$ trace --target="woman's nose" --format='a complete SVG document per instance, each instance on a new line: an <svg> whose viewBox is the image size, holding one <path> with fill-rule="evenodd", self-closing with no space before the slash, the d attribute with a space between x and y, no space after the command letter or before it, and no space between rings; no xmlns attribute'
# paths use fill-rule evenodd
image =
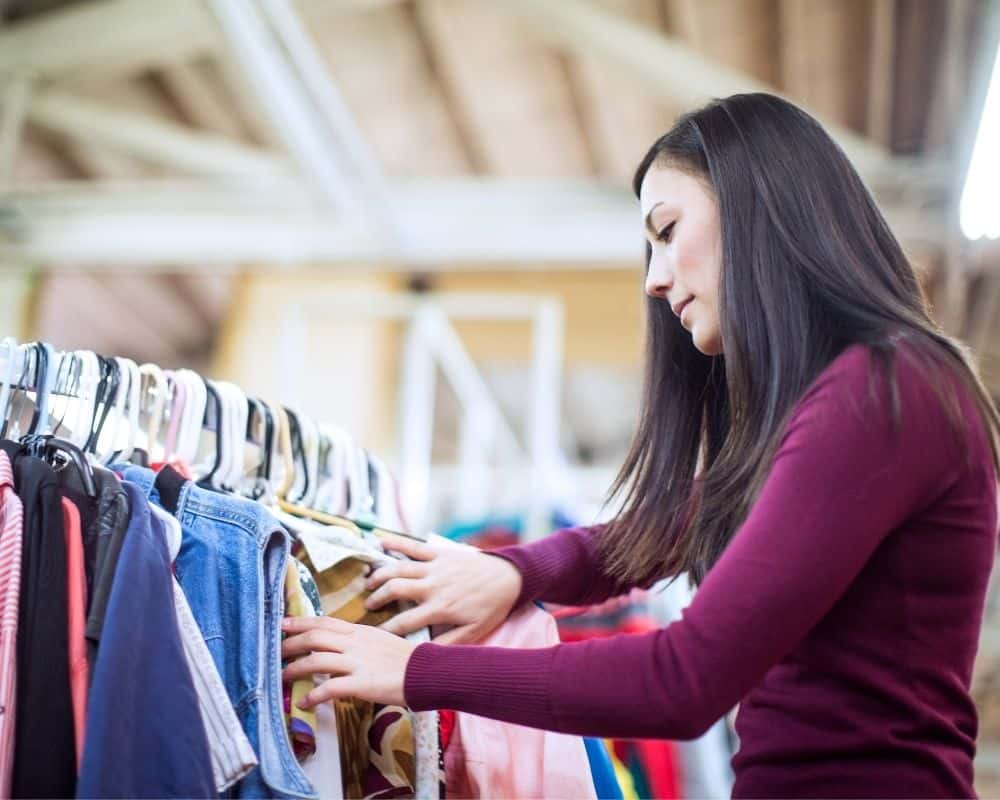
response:
<svg viewBox="0 0 1000 800"><path fill-rule="evenodd" d="M673 277L672 272L661 263L659 263L654 259L651 263L646 277L645 288L646 294L653 298L666 299L669 292L673 285Z"/></svg>

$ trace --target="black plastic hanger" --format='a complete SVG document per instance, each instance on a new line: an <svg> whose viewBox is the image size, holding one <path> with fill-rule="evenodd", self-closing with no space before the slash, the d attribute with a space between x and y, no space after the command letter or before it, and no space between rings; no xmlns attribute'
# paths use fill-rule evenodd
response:
<svg viewBox="0 0 1000 800"><path fill-rule="evenodd" d="M29 434L20 441L29 454L44 459L56 469L63 469L70 463L78 470L86 494L92 498L97 496L96 482L91 465L83 451L75 445L68 441L48 434Z"/></svg>
<svg viewBox="0 0 1000 800"><path fill-rule="evenodd" d="M222 417L222 403L219 393L210 381L204 381L208 399L203 420L204 429L215 431L215 457L213 465L209 473L197 482L200 486L212 488L212 480L222 463L223 449L223 433L221 429Z"/></svg>
<svg viewBox="0 0 1000 800"><path fill-rule="evenodd" d="M308 460L305 452L303 435L297 415L286 408L285 410L289 420L290 438L293 458L296 464L301 464L301 469L303 476L303 486L302 490L294 502L299 502L308 495L310 478L308 468Z"/></svg>
<svg viewBox="0 0 1000 800"><path fill-rule="evenodd" d="M48 366L48 351L40 342L36 342L31 345L35 367L31 385L35 388L37 400L29 428L29 434L36 434L41 414L41 403L48 399L42 397Z"/></svg>
<svg viewBox="0 0 1000 800"><path fill-rule="evenodd" d="M86 452L96 453L99 438L111 409L115 402L120 384L121 375L120 368L116 360L98 356L101 367L101 377L96 396L95 410L90 435L84 448ZM99 406L102 406L99 420L97 419Z"/></svg>

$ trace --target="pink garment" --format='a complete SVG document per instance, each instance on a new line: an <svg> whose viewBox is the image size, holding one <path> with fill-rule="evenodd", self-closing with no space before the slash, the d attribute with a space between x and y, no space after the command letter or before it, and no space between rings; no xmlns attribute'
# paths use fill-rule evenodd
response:
<svg viewBox="0 0 1000 800"><path fill-rule="evenodd" d="M459 712L445 755L446 793L448 797L475 798L560 798L583 800L596 796L584 742L580 737L529 728ZM481 644L495 647L532 648L547 647L560 642L554 617L531 604L526 604L512 614L504 624Z"/></svg>
<svg viewBox="0 0 1000 800"><path fill-rule="evenodd" d="M63 497L62 504L66 550L68 613L68 645L70 685L73 710L76 753L78 769L82 762L86 716L86 705L89 682L89 672L85 634L86 622L87 595L80 513L74 503Z"/></svg>
<svg viewBox="0 0 1000 800"><path fill-rule="evenodd" d="M23 524L23 510L21 502L15 493L12 467L7 453L0 451L0 798L10 797L15 738L16 684L16 641L21 575Z"/></svg>

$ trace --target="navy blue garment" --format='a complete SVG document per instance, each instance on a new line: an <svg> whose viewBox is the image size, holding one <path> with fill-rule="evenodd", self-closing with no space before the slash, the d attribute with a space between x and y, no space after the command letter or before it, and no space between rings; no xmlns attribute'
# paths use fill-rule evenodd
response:
<svg viewBox="0 0 1000 800"><path fill-rule="evenodd" d="M623 800L623 793L614 772L614 768L607 749L601 740L587 737L584 742L589 762L596 793L597 800Z"/></svg>
<svg viewBox="0 0 1000 800"><path fill-rule="evenodd" d="M191 676L183 651L175 613L170 562L161 521L152 516L145 494L132 484L124 483L131 515L114 574L89 696L84 755L77 790L78 798L216 798L208 744Z"/></svg>

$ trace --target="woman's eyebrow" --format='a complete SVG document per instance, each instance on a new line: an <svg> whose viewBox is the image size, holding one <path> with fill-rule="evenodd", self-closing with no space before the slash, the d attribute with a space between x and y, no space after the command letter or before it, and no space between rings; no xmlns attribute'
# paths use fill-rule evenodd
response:
<svg viewBox="0 0 1000 800"><path fill-rule="evenodd" d="M656 236L657 232L652 224L651 217L656 208L664 203L661 201L654 204L650 209L645 218L645 225L646 229L651 235Z"/></svg>

